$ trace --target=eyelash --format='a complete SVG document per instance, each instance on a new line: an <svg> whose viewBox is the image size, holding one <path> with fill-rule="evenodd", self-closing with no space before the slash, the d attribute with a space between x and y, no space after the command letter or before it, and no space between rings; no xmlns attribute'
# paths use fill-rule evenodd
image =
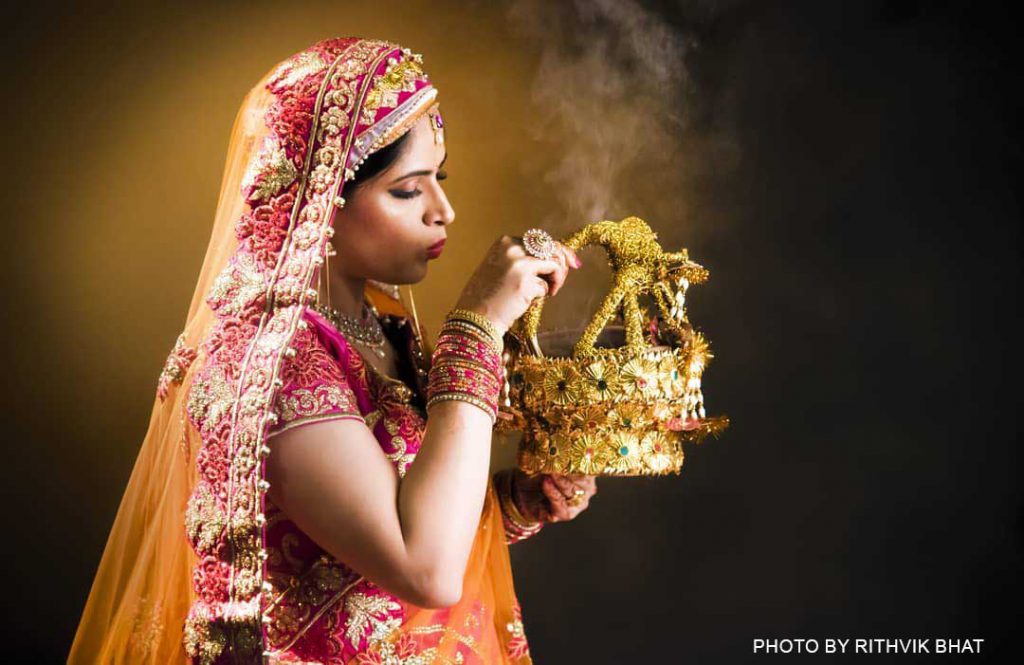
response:
<svg viewBox="0 0 1024 665"><path fill-rule="evenodd" d="M404 190L391 190L391 194L397 198L404 199L411 199L419 195L423 192L418 188L410 191ZM440 181L444 180L448 177L446 171L437 171L437 180Z"/></svg>

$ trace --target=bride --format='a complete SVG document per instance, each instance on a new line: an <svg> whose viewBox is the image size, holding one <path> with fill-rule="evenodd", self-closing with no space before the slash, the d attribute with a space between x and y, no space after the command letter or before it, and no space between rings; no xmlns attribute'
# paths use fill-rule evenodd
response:
<svg viewBox="0 0 1024 665"><path fill-rule="evenodd" d="M110 535L69 656L68 663L531 663L510 569L508 545L536 534L545 523L574 519L597 490L592 476L537 476L506 468L489 477L490 443L503 376L503 334L534 299L556 294L580 259L540 231L496 239L444 321L435 347L428 346L406 286L423 280L429 261L440 259L455 214L442 187L447 154L437 96L418 55L388 42L339 37L319 42L272 68L248 94L235 120L210 243L186 323L161 373L152 418Z"/></svg>

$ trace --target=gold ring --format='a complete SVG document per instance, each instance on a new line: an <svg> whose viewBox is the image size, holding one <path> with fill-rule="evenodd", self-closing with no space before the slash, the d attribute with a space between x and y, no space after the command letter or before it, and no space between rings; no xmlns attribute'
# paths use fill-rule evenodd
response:
<svg viewBox="0 0 1024 665"><path fill-rule="evenodd" d="M525 232L522 241L526 252L534 257L546 260L550 259L554 256L556 249L556 245L554 240L550 234L543 230L535 228L531 228Z"/></svg>
<svg viewBox="0 0 1024 665"><path fill-rule="evenodd" d="M573 496L566 501L567 505L574 507L582 503L583 496L585 495L585 491L583 489L577 488L574 492Z"/></svg>

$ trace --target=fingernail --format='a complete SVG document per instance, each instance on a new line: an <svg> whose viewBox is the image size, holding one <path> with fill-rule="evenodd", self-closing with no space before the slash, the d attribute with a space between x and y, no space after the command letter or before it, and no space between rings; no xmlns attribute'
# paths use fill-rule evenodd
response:
<svg viewBox="0 0 1024 665"><path fill-rule="evenodd" d="M573 256L575 260L575 267L578 268L582 267L583 264L579 257L574 254Z"/></svg>

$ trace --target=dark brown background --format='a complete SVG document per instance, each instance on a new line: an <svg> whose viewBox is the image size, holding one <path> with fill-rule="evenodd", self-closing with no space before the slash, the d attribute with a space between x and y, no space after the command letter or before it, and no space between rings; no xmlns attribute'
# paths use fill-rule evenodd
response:
<svg viewBox="0 0 1024 665"><path fill-rule="evenodd" d="M616 185L639 194L619 201L608 213L645 215L670 246L684 245L713 272L710 283L691 290L690 313L717 353L704 378L709 411L729 413L735 423L722 439L691 450L680 478L603 480L590 512L513 548L513 563L532 649L538 663L751 662L756 637L985 637L984 662L1000 650L1011 652L1020 594L1022 515L1017 446L1017 292L1020 152L1017 93L1022 73L1009 50L1013 26L996 4L946 2L808 2L642 2L649 14L689 39L679 158L646 174L657 155L640 155ZM180 329L208 238L231 121L246 90L273 64L320 38L348 34L388 38L421 52L439 89L449 131L449 193L458 212L448 249L417 291L419 309L433 331L492 237L540 223L560 232L582 222L546 175L573 138L535 135L534 77L547 44L514 26L505 3L433 2L186 3L147 9L31 2L4 18L5 236L6 461L5 660L63 661L148 418L159 368ZM561 298L566 308L600 293L600 282L580 278Z"/></svg>

